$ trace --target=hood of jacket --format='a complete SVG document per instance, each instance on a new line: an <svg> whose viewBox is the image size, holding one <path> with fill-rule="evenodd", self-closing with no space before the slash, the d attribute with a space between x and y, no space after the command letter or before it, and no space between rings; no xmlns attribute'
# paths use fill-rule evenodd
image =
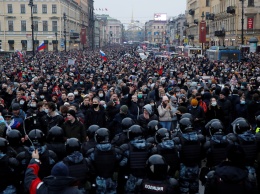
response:
<svg viewBox="0 0 260 194"><path fill-rule="evenodd" d="M102 144L97 144L96 147L98 149L101 151L108 151L112 149L112 144L108 143L104 143Z"/></svg>
<svg viewBox="0 0 260 194"><path fill-rule="evenodd" d="M147 144L146 143L145 139L135 139L130 142L132 146L133 145L135 148L140 149L145 149Z"/></svg>
<svg viewBox="0 0 260 194"><path fill-rule="evenodd" d="M63 190L67 188L66 187L72 186L75 183L76 179L71 177L60 177L48 176L43 179L44 184L48 187L49 190L53 191L57 191L57 193L58 193Z"/></svg>
<svg viewBox="0 0 260 194"><path fill-rule="evenodd" d="M152 106L150 104L146 104L143 108L147 110L150 116L152 113Z"/></svg>
<svg viewBox="0 0 260 194"><path fill-rule="evenodd" d="M161 141L160 145L162 148L169 149L173 149L174 147L174 141L170 140L166 140L162 142Z"/></svg>
<svg viewBox="0 0 260 194"><path fill-rule="evenodd" d="M69 160L70 161L73 163L79 163L84 159L82 154L78 151L76 151L74 152L68 156L67 157Z"/></svg>
<svg viewBox="0 0 260 194"><path fill-rule="evenodd" d="M231 183L237 183L247 179L248 173L246 169L243 169L232 165L230 162L226 161L222 163L216 168L215 174L216 176L221 178L224 182Z"/></svg>

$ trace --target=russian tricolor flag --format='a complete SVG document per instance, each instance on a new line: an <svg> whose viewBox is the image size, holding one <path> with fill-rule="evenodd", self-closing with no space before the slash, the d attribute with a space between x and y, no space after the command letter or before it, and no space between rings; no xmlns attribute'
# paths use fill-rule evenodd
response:
<svg viewBox="0 0 260 194"><path fill-rule="evenodd" d="M37 47L37 51L44 50L46 46L45 45L43 40L40 45Z"/></svg>
<svg viewBox="0 0 260 194"><path fill-rule="evenodd" d="M107 58L105 53L101 50L100 49L101 58L105 61L107 61Z"/></svg>

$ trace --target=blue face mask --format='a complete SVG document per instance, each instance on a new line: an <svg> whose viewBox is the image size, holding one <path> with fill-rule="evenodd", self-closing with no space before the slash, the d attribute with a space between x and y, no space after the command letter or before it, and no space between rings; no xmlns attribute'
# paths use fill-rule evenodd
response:
<svg viewBox="0 0 260 194"><path fill-rule="evenodd" d="M241 104L245 104L247 102L243 101L240 101Z"/></svg>
<svg viewBox="0 0 260 194"><path fill-rule="evenodd" d="M198 106L193 106L191 107L196 108Z"/></svg>

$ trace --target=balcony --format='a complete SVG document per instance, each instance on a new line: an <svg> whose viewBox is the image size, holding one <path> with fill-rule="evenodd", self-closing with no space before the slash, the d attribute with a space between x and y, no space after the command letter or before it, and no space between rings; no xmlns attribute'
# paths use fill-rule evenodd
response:
<svg viewBox="0 0 260 194"><path fill-rule="evenodd" d="M194 9L190 9L189 11L189 15L194 15L195 14L195 10Z"/></svg>
<svg viewBox="0 0 260 194"><path fill-rule="evenodd" d="M194 39L194 35L188 35L188 39L194 40L192 39Z"/></svg>
<svg viewBox="0 0 260 194"><path fill-rule="evenodd" d="M231 14L235 14L235 7L233 6L228 6L227 9L227 13Z"/></svg>
<svg viewBox="0 0 260 194"><path fill-rule="evenodd" d="M194 24L198 24L198 19L195 19L194 22Z"/></svg>
<svg viewBox="0 0 260 194"><path fill-rule="evenodd" d="M215 33L215 36L220 37L224 37L225 35L225 31L219 30L221 31L215 31L214 35Z"/></svg>
<svg viewBox="0 0 260 194"><path fill-rule="evenodd" d="M210 20L214 21L215 14L207 14L206 16L206 20Z"/></svg>

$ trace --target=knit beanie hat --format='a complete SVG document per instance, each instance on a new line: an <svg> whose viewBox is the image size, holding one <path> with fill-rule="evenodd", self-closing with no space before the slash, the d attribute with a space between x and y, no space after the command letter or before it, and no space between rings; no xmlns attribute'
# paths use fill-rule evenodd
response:
<svg viewBox="0 0 260 194"><path fill-rule="evenodd" d="M56 176L69 176L69 170L67 166L68 165L66 165L61 161L54 165L51 171L51 175Z"/></svg>
<svg viewBox="0 0 260 194"><path fill-rule="evenodd" d="M76 113L73 109L69 109L71 110L68 110L67 114L69 114L75 118L76 118Z"/></svg>
<svg viewBox="0 0 260 194"><path fill-rule="evenodd" d="M193 106L197 106L198 104L198 103L197 99L192 99L191 102L192 107Z"/></svg>

